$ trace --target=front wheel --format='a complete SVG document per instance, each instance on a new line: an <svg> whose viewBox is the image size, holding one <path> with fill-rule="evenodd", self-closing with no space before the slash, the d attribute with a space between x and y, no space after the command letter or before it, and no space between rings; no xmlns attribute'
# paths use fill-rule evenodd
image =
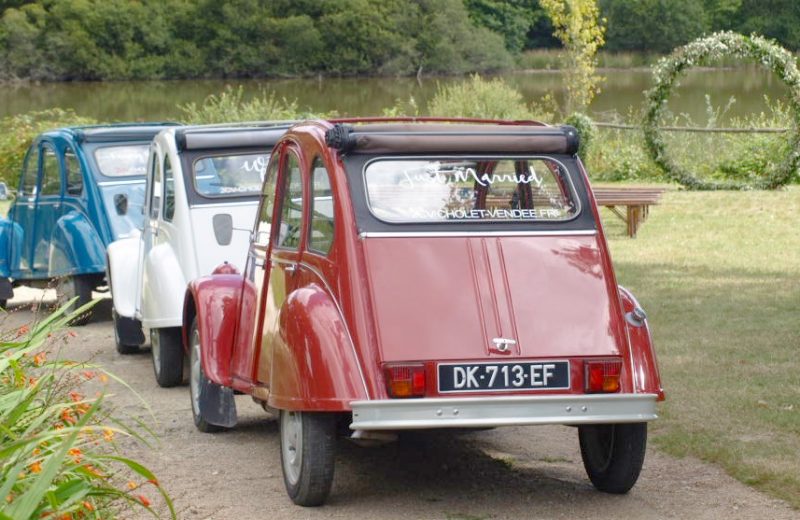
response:
<svg viewBox="0 0 800 520"><path fill-rule="evenodd" d="M627 493L637 481L643 464L646 449L647 423L632 423L630 424L589 425L579 426L579 440L584 467L593 485L600 491L617 494Z"/></svg>
<svg viewBox="0 0 800 520"><path fill-rule="evenodd" d="M179 327L151 329L150 333L151 339L151 351L156 381L160 387L172 387L181 384L183 380L183 353L181 331Z"/></svg>
<svg viewBox="0 0 800 520"><path fill-rule="evenodd" d="M318 506L324 503L330 493L334 472L336 414L322 413L298 412L282 410L280 414L280 441L282 470L287 493L294 503L301 506Z"/></svg>

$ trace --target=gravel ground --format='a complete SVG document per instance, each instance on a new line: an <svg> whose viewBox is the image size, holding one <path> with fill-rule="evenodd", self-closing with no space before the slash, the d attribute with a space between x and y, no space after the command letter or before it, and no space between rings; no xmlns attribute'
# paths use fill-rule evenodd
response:
<svg viewBox="0 0 800 520"><path fill-rule="evenodd" d="M229 432L204 435L193 427L187 386L162 390L154 382L149 348L136 355L122 356L115 352L109 300L101 301L92 324L78 328L66 354L74 360L93 359L128 382L150 406L155 419L150 418L138 397L120 386L110 388L114 405L126 413L147 418L162 438L155 449L132 446L128 454L150 466L171 494L181 518L246 519L359 518L382 519L596 518L657 519L800 519L799 512L738 482L718 468L693 459L675 459L649 448L640 480L629 494L617 497L594 491L582 467L575 428L563 427L514 427L466 433L430 432L404 435L396 443L377 448L362 448L343 438L339 443L334 484L328 503L322 508L301 508L293 505L285 494L280 465L277 422L246 396L237 396L240 424ZM18 326L33 319L29 303L43 295L40 291L20 289L10 306L14 311L5 318L5 327Z"/></svg>

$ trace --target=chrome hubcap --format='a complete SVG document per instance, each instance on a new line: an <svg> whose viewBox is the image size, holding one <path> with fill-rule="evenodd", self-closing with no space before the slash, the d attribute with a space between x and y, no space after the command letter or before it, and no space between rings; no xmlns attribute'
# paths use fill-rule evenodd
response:
<svg viewBox="0 0 800 520"><path fill-rule="evenodd" d="M299 480L302 462L302 412L281 411L281 417L280 431L281 437L281 449L285 476L290 484L295 485Z"/></svg>
<svg viewBox="0 0 800 520"><path fill-rule="evenodd" d="M200 382L201 374L200 347L199 334L196 329L192 331L191 342L190 365L190 391L193 412L195 416L200 416Z"/></svg>

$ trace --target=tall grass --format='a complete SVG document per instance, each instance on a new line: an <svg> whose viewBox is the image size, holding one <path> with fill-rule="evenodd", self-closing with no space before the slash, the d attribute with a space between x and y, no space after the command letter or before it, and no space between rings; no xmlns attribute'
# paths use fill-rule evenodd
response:
<svg viewBox="0 0 800 520"><path fill-rule="evenodd" d="M114 518L134 507L141 507L157 516L150 503L159 495L175 519L175 512L170 498L153 473L135 460L125 456L115 440L119 437L133 437L145 442L142 427L132 428L120 419L108 405L102 390L94 398L85 395L87 382L107 381L110 376L99 368L59 358L60 349L73 336L66 328L72 318L88 310L89 304L69 315L61 308L40 322L0 333L0 501L0 519L58 518L62 519L93 518L97 519Z"/></svg>
<svg viewBox="0 0 800 520"><path fill-rule="evenodd" d="M211 124L218 123L305 119L316 116L312 113L300 109L296 100L289 100L283 97L278 98L275 92L262 91L258 96L249 99L245 99L242 85L235 88L228 85L224 91L218 94L209 96L199 105L193 102L178 106L182 113L184 122L192 124Z"/></svg>

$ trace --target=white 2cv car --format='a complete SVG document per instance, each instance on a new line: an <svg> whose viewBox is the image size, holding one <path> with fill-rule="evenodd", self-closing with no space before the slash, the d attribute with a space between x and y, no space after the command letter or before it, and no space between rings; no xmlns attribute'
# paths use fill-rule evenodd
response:
<svg viewBox="0 0 800 520"><path fill-rule="evenodd" d="M112 295L116 349L123 354L136 352L145 342L144 329L149 329L155 376L159 386L166 387L182 383L184 359L181 333L183 301L188 281L207 274L224 261L241 266L246 257L263 178L272 148L291 123L255 123L249 126L201 126L170 128L159 133L151 143L146 182L145 215L142 232L108 245L107 273Z"/></svg>

